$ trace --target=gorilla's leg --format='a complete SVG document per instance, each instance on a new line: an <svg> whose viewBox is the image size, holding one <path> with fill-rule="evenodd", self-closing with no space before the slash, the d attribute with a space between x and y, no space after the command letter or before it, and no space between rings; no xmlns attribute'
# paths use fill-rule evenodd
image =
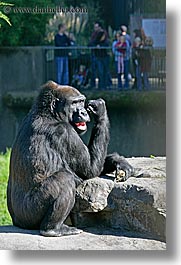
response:
<svg viewBox="0 0 181 265"><path fill-rule="evenodd" d="M58 193L57 194L50 204L48 209L40 225L40 233L45 236L58 236L69 235L78 234L83 231L74 227L70 227L64 224L63 223L69 214L74 205L75 201L75 197L76 187L74 180L74 177L69 173L62 172L58 177L57 175L53 182L51 183L52 187L52 191L56 190L54 194ZM51 191L51 189L47 188Z"/></svg>
<svg viewBox="0 0 181 265"><path fill-rule="evenodd" d="M77 181L71 173L65 171L63 172L58 172L54 174L46 179L41 181L35 188L24 195L22 191L21 193L16 192L12 195L13 199L12 202L14 211L11 211L11 215L13 220L13 224L20 227L27 229L40 229L40 234L47 236L59 236L71 234L76 234L82 232L75 228L66 226L63 223L69 214L74 205L75 200L76 184ZM15 202L22 202L21 204ZM17 189L14 187L15 190L19 190ZM10 188L9 191L10 194Z"/></svg>
<svg viewBox="0 0 181 265"><path fill-rule="evenodd" d="M118 178L120 182L121 181L124 181L130 177L134 175L134 169L127 161L122 155L121 157L118 153L115 153L107 155L106 160L105 158L104 168L101 174L101 175L105 175L105 174L114 172L115 170L115 178Z"/></svg>

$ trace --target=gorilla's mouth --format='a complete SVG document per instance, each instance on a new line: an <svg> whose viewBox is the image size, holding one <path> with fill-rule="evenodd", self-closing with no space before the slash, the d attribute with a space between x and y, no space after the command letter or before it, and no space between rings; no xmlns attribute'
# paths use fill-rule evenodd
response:
<svg viewBox="0 0 181 265"><path fill-rule="evenodd" d="M84 131L88 129L87 128L86 122L77 122L79 123L75 123L76 128L80 130L80 131Z"/></svg>

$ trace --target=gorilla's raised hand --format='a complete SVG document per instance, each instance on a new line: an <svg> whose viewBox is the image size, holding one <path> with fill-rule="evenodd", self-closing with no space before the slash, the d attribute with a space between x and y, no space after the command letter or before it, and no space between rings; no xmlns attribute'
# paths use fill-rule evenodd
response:
<svg viewBox="0 0 181 265"><path fill-rule="evenodd" d="M98 119L100 119L102 116L103 118L106 112L106 108L105 101L102 99L98 99L96 100L91 100L88 102L87 109L89 112L93 113L95 118Z"/></svg>

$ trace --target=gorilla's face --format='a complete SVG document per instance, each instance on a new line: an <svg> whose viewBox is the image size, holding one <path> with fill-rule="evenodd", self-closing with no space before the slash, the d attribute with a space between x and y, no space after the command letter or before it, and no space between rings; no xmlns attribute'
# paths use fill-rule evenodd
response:
<svg viewBox="0 0 181 265"><path fill-rule="evenodd" d="M45 110L45 106L49 107L50 111L51 111L52 115L60 120L62 120L71 124L78 134L82 134L86 132L87 128L87 127L86 123L90 121L90 118L85 107L85 96L80 93L77 89L69 86L62 86L57 84L52 81L48 82L49 87L46 93L42 90L45 95L45 99L42 104ZM49 105L49 101L50 99L51 103Z"/></svg>
<svg viewBox="0 0 181 265"><path fill-rule="evenodd" d="M66 103L66 107L68 107L68 118L70 123L74 128L77 132L78 134L82 134L86 132L87 130L87 125L86 123L90 121L90 118L85 107L85 98L83 95L79 95L79 96L69 98Z"/></svg>

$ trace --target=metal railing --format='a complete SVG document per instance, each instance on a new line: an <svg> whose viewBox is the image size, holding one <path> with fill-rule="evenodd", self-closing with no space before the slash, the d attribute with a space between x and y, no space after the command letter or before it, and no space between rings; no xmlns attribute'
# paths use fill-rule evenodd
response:
<svg viewBox="0 0 181 265"><path fill-rule="evenodd" d="M79 89L98 89L99 87L100 78L98 68L95 63L93 68L94 58L99 56L99 59L107 57L107 72L108 80L105 89L109 89L118 90L118 77L116 69L115 60L111 47L96 47L74 46L64 48L47 46L49 47L43 47L44 57L44 65L45 81L52 79L53 80L57 81L57 76L56 55L59 53L64 56L68 57L69 86L70 84ZM166 88L166 50L161 48L157 49L151 48L151 68L148 73L149 83L152 90L162 90ZM133 88L134 83L135 79L135 70L133 62L132 57L130 57L129 64L129 89ZM92 78L95 78L95 86L92 85ZM124 82L124 75L122 75L123 84Z"/></svg>

